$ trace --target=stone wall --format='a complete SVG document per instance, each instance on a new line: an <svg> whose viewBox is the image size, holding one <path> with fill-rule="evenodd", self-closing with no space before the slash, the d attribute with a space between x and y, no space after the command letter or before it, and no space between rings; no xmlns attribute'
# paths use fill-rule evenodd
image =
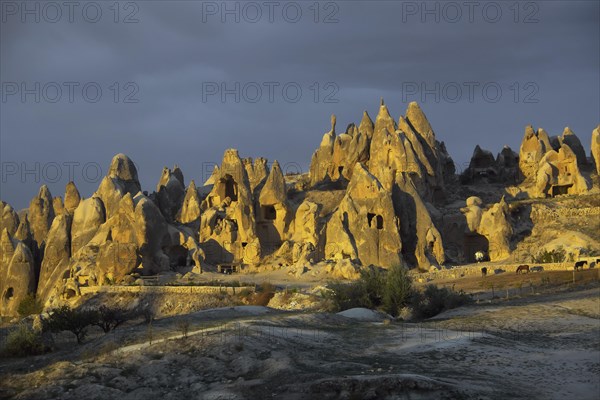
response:
<svg viewBox="0 0 600 400"><path fill-rule="evenodd" d="M230 294L237 294L244 290L254 292L255 286L231 287L207 286L108 286L104 286L97 286L81 287L80 290L82 295L88 294L105 293L152 293L187 294L189 293L196 294L225 293Z"/></svg>

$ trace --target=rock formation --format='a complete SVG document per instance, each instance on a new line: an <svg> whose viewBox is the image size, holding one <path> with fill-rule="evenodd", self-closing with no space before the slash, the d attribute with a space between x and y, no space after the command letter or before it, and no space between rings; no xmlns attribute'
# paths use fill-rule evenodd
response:
<svg viewBox="0 0 600 400"><path fill-rule="evenodd" d="M495 261L506 259L510 253L510 242L513 231L510 221L508 205L503 196L500 202L492 205L486 211L482 207L483 201L477 197L469 197L466 201L466 207L461 209L466 219L466 225L464 253L467 260L474 261L474 254L479 251L488 255L491 261Z"/></svg>
<svg viewBox="0 0 600 400"><path fill-rule="evenodd" d="M297 276L322 267L334 277L353 279L371 265L387 268L397 264L427 270L449 263L472 261L475 253L482 250L493 261L507 259L523 236L532 235L525 205L501 198L482 185L487 183L519 185L503 188L512 195L532 198L584 194L591 188L585 150L573 132L566 127L562 135L550 138L542 128L527 127L518 155L507 145L494 157L492 153L476 146L468 169L461 175L462 188L458 186L453 163L443 142L439 142L421 107L410 102L404 115L395 120L382 99L374 122L365 110L358 126L351 122L341 134L336 133L336 116L331 117L331 127L312 156L309 175L285 176L276 160L269 169L266 158L241 158L235 149L225 150L222 162L201 188L192 179L186 189L181 168L164 168L154 193L142 192L134 162L122 153L115 156L93 196L83 199L73 181L66 185L64 198L52 196L47 186L42 186L27 210L16 212L8 203L1 202L0 315L15 315L19 302L33 292L48 308L80 293L80 287L132 282L140 275L153 275L173 271L183 274L213 271L216 264L235 263L251 270L282 268ZM600 125L592 134L591 153L600 174Z"/></svg>
<svg viewBox="0 0 600 400"><path fill-rule="evenodd" d="M202 204L203 212L200 229L200 240L208 262L231 262L235 260L245 260L252 264L258 262L261 250L256 233L253 198L247 173L237 151L232 148L225 151L221 167L215 170L218 175L214 177L214 187Z"/></svg>
<svg viewBox="0 0 600 400"><path fill-rule="evenodd" d="M1 232L0 241L0 296L0 315L7 316L16 316L19 304L24 300L26 296L35 293L35 280L34 261L33 256L30 250L24 243L12 236L5 227Z"/></svg>
<svg viewBox="0 0 600 400"><path fill-rule="evenodd" d="M270 173L260 193L258 200L258 210L256 218L258 236L263 248L269 250L278 248L284 240L289 222L289 208L287 200L287 194L285 181L278 162L274 161Z"/></svg>
<svg viewBox="0 0 600 400"><path fill-rule="evenodd" d="M563 143L558 152L551 150L540 160L534 188L532 195L539 197L547 197L565 194L579 194L587 192L590 188L589 184L580 172L576 155L569 146Z"/></svg>
<svg viewBox="0 0 600 400"><path fill-rule="evenodd" d="M75 184L71 180L66 186L65 193L64 208L68 213L73 214L75 210L78 206L81 200L80 194Z"/></svg>
<svg viewBox="0 0 600 400"><path fill-rule="evenodd" d="M186 189L185 189L182 172L177 165L172 170L166 167L163 168L162 174L156 189L158 205L162 213L168 221L173 221L178 211L181 207L185 194Z"/></svg>
<svg viewBox="0 0 600 400"><path fill-rule="evenodd" d="M7 231L11 236L14 235L18 228L20 222L19 217L16 211L7 203L1 202L0 204L2 215L0 222L0 232L7 228Z"/></svg>
<svg viewBox="0 0 600 400"><path fill-rule="evenodd" d="M106 220L106 215L104 205L102 201L99 197L91 197L80 202L74 213L71 230L72 246L72 251L74 255L83 247L89 243L96 233L98 229Z"/></svg>
<svg viewBox="0 0 600 400"><path fill-rule="evenodd" d="M60 214L54 220L48 234L44 251L36 297L43 303L49 299L54 290L58 290L63 281L71 277L69 267L71 252L70 230L71 224L71 217L65 214Z"/></svg>
<svg viewBox="0 0 600 400"><path fill-rule="evenodd" d="M269 170L267 164L267 160L261 157L257 157L253 162L252 158L247 158L243 159L244 166L246 170L249 180L251 189L254 194L255 189L260 186L269 175Z"/></svg>
<svg viewBox="0 0 600 400"><path fill-rule="evenodd" d="M564 194L578 194L587 192L591 187L581 172L579 167L587 164L585 152L577 136L567 127L563 132L562 136L550 139L543 129L539 128L536 134L532 127L528 126L521 146L519 158L519 168L524 179L523 188L531 197L546 197ZM571 148L571 144L575 149Z"/></svg>
<svg viewBox="0 0 600 400"><path fill-rule="evenodd" d="M468 167L461 175L461 182L466 184L477 183L501 183L514 184L518 182L519 168L519 156L508 146L504 146L501 152L497 154L495 159L490 151L482 149L478 144L475 148Z"/></svg>
<svg viewBox="0 0 600 400"><path fill-rule="evenodd" d="M578 165L582 166L587 164L587 160L585 151L579 139L572 131L569 127L565 127L563 133L561 137L561 144L566 144L572 150L576 157Z"/></svg>
<svg viewBox="0 0 600 400"><path fill-rule="evenodd" d="M591 148L591 155L594 160L596 169L596 173L600 176L600 125L594 129L592 133Z"/></svg>
<svg viewBox="0 0 600 400"><path fill-rule="evenodd" d="M401 251L402 247L399 230L399 221L395 214L391 193L385 189L382 185L366 168L361 162L354 165L354 170L345 196L327 225L325 256L332 259L342 259L347 258L358 261L365 265L371 264L388 266L402 263Z"/></svg>
<svg viewBox="0 0 600 400"><path fill-rule="evenodd" d="M201 214L201 203L196 186L194 180L192 180L186 189L184 198L182 204L181 208L177 215L177 221L184 224L188 224L199 223ZM194 228L198 229L199 225Z"/></svg>
<svg viewBox="0 0 600 400"><path fill-rule="evenodd" d="M138 179L136 167L129 157L123 154L118 154L112 159L107 176L103 178L98 189L95 194L102 200L105 208L107 218L110 218L118 208L121 199L127 192L134 196L142 189Z"/></svg>
<svg viewBox="0 0 600 400"><path fill-rule="evenodd" d="M53 201L52 196L47 186L43 185L40 189L38 195L31 200L28 211L28 217L34 239L38 246L42 246L50 229L53 220L55 215L53 205Z"/></svg>
<svg viewBox="0 0 600 400"><path fill-rule="evenodd" d="M335 115L331 115L331 127L330 131L324 134L319 147L314 153L312 157L310 169L310 182L313 186L321 182L327 178L329 178L328 173L332 167L332 157L336 134L335 133L336 119Z"/></svg>

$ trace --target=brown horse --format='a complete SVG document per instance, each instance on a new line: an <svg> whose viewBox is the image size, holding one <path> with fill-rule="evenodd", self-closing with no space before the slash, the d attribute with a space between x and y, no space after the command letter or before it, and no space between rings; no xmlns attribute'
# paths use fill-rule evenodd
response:
<svg viewBox="0 0 600 400"><path fill-rule="evenodd" d="M487 274L487 267L482 267L481 270L482 277L485 277Z"/></svg>
<svg viewBox="0 0 600 400"><path fill-rule="evenodd" d="M516 274L529 273L529 265L519 265L516 271Z"/></svg>
<svg viewBox="0 0 600 400"><path fill-rule="evenodd" d="M578 261L575 263L574 270L576 271L583 270L584 266L585 265L589 262L586 261Z"/></svg>

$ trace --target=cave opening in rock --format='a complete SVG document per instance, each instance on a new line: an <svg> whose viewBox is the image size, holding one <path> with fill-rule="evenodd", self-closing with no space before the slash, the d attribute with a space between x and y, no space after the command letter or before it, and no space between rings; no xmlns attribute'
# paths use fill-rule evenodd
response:
<svg viewBox="0 0 600 400"><path fill-rule="evenodd" d="M379 230L383 229L383 217L381 215L377 215L376 218L376 228Z"/></svg>
<svg viewBox="0 0 600 400"><path fill-rule="evenodd" d="M14 295L14 289L11 287L7 289L4 296L4 299L7 300L7 301L12 299Z"/></svg>
<svg viewBox="0 0 600 400"><path fill-rule="evenodd" d="M222 202L227 196L233 201L238 201L238 191L237 184L231 175L227 175L220 179L218 188L217 192Z"/></svg>
<svg viewBox="0 0 600 400"><path fill-rule="evenodd" d="M372 221L375 216L375 214L373 213L367 213L368 226L371 227L372 227Z"/></svg>
<svg viewBox="0 0 600 400"><path fill-rule="evenodd" d="M274 206L272 205L268 205L270 206L262 206L263 219L267 220L275 220L277 216L276 210Z"/></svg>
<svg viewBox="0 0 600 400"><path fill-rule="evenodd" d="M371 228L375 228L379 230L383 229L383 216L372 213L367 213L368 226ZM374 224L373 220L375 220Z"/></svg>
<svg viewBox="0 0 600 400"><path fill-rule="evenodd" d="M564 195L568 194L568 190L574 185L572 184L568 184L566 185L553 185L551 191L551 197L555 197L559 195Z"/></svg>

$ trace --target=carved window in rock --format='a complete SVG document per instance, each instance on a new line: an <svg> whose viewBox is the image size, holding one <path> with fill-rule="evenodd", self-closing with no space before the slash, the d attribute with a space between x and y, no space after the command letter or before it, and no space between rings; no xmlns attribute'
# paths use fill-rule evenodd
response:
<svg viewBox="0 0 600 400"><path fill-rule="evenodd" d="M227 175L219 180L217 192L222 202L227 196L233 201L238 201L238 189L237 184L231 175Z"/></svg>
<svg viewBox="0 0 600 400"><path fill-rule="evenodd" d="M272 205L268 205L270 206L262 206L262 211L263 219L268 220L275 220L277 216L276 210L274 206Z"/></svg>
<svg viewBox="0 0 600 400"><path fill-rule="evenodd" d="M383 230L383 216L372 213L367 213L367 217L368 225L371 228L375 228L379 230Z"/></svg>
<svg viewBox="0 0 600 400"><path fill-rule="evenodd" d="M7 289L4 296L4 300L11 300L13 298L14 294L14 289L11 287Z"/></svg>

